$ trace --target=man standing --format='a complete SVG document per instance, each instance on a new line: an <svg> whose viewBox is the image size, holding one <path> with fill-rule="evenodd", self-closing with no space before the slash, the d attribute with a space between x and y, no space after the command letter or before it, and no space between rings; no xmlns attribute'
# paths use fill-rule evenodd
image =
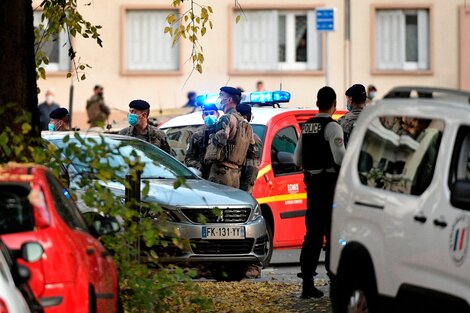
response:
<svg viewBox="0 0 470 313"><path fill-rule="evenodd" d="M204 104L202 107L202 117L205 124L198 128L190 137L186 151L184 162L186 166L197 168L201 173L202 178L207 179L209 175L210 165L204 161L204 157L209 140L209 135L215 133L215 125L219 117L219 113L215 104Z"/></svg>
<svg viewBox="0 0 470 313"><path fill-rule="evenodd" d="M68 110L64 108L58 108L53 111L49 114L50 120L48 126L48 130L51 131L66 131L70 130L69 124L70 122L70 118Z"/></svg>
<svg viewBox="0 0 470 313"><path fill-rule="evenodd" d="M218 109L223 109L225 114L217 122L214 135L210 135L209 144L206 150L205 161L212 163L208 179L213 182L239 188L240 182L240 167L245 161L249 145L254 143L252 135L252 129L248 122L236 111L236 106L240 103L241 97L241 93L237 88L224 86L220 88Z"/></svg>
<svg viewBox="0 0 470 313"><path fill-rule="evenodd" d="M38 107L40 115L40 126L41 130L48 130L49 117L52 111L59 108L61 106L55 102L54 101L54 90L50 89L46 91L45 97L46 97L45 101L41 103Z"/></svg>
<svg viewBox="0 0 470 313"><path fill-rule="evenodd" d="M90 128L95 127L99 127L104 128L110 114L110 108L105 104L104 100L103 91L103 87L97 84L94 88L94 93L92 97L88 100L86 106L88 117L88 123L90 124Z"/></svg>
<svg viewBox="0 0 470 313"><path fill-rule="evenodd" d="M342 128L343 128L345 145L347 146L354 127L357 120L364 107L366 106L366 101L367 97L365 87L360 84L354 84L347 90L345 94L347 97L347 103L349 112L342 116L338 121Z"/></svg>
<svg viewBox="0 0 470 313"><path fill-rule="evenodd" d="M253 187L257 178L261 157L261 153L262 143L260 138L253 132L253 137L255 144L249 146L247 153L246 160L241 168L240 179L240 189L246 191L251 194L253 191ZM251 122L252 116L251 106L244 103L240 103L236 108L239 113L248 121L246 122Z"/></svg>
<svg viewBox="0 0 470 313"><path fill-rule="evenodd" d="M154 126L148 124L148 119L150 108L149 103L143 100L134 100L129 103L129 108L128 121L130 126L121 130L119 134L128 136L135 137L148 142L160 148L166 152L172 155L172 151L168 143L166 135L163 131Z"/></svg>
<svg viewBox="0 0 470 313"><path fill-rule="evenodd" d="M329 247L332 211L334 191L340 165L342 161L345 151L343 140L343 132L339 124L331 118L336 109L336 94L331 87L325 86L318 91L316 104L320 112L305 122L302 126L302 132L294 155L295 163L299 166L303 166L304 176L307 192L307 211L305 220L306 231L300 257L302 284L302 298L319 298L323 296L323 292L315 287L313 277L317 274L316 269L323 244L323 239L326 235L326 250L325 269L329 272Z"/></svg>

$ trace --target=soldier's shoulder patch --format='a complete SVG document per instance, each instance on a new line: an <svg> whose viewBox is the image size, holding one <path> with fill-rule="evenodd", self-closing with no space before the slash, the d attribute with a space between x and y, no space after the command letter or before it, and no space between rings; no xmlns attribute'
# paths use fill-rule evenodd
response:
<svg viewBox="0 0 470 313"><path fill-rule="evenodd" d="M343 138L338 137L334 139L335 146L336 144L338 147L342 146L344 142Z"/></svg>

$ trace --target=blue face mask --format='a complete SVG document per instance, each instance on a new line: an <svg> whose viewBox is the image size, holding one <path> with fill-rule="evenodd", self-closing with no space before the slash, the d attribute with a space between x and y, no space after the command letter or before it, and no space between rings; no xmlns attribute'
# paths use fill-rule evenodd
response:
<svg viewBox="0 0 470 313"><path fill-rule="evenodd" d="M51 132L57 130L55 128L55 124L51 123L49 123L48 126L48 130L51 131Z"/></svg>
<svg viewBox="0 0 470 313"><path fill-rule="evenodd" d="M138 121L138 115L131 113L129 113L128 116L128 121L131 126L133 126L137 125Z"/></svg>
<svg viewBox="0 0 470 313"><path fill-rule="evenodd" d="M204 118L204 123L209 127L213 126L217 121L217 116L215 115L209 115Z"/></svg>
<svg viewBox="0 0 470 313"><path fill-rule="evenodd" d="M347 106L346 107L348 111L351 111L352 109L350 105L351 104L347 104Z"/></svg>

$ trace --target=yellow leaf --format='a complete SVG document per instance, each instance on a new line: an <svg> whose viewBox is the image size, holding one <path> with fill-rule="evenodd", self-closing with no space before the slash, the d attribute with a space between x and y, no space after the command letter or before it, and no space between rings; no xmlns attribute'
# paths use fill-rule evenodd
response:
<svg viewBox="0 0 470 313"><path fill-rule="evenodd" d="M201 30L201 36L204 36L206 32L206 28L204 27L202 27Z"/></svg>
<svg viewBox="0 0 470 313"><path fill-rule="evenodd" d="M201 64L197 64L196 66L196 70L200 73L202 74L202 68Z"/></svg>
<svg viewBox="0 0 470 313"><path fill-rule="evenodd" d="M32 128L30 124L26 123L23 123L22 126L22 133L25 134L29 132Z"/></svg>
<svg viewBox="0 0 470 313"><path fill-rule="evenodd" d="M236 18L236 22L237 24L240 20L241 16L239 15L237 15Z"/></svg>

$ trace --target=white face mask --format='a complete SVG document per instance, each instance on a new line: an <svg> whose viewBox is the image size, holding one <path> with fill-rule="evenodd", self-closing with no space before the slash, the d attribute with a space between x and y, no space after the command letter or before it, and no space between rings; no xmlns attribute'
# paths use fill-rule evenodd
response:
<svg viewBox="0 0 470 313"><path fill-rule="evenodd" d="M369 93L369 97L372 101L376 96L376 93L377 92L373 91Z"/></svg>
<svg viewBox="0 0 470 313"><path fill-rule="evenodd" d="M53 101L54 97L50 95L46 96L46 103L50 104L54 102Z"/></svg>

